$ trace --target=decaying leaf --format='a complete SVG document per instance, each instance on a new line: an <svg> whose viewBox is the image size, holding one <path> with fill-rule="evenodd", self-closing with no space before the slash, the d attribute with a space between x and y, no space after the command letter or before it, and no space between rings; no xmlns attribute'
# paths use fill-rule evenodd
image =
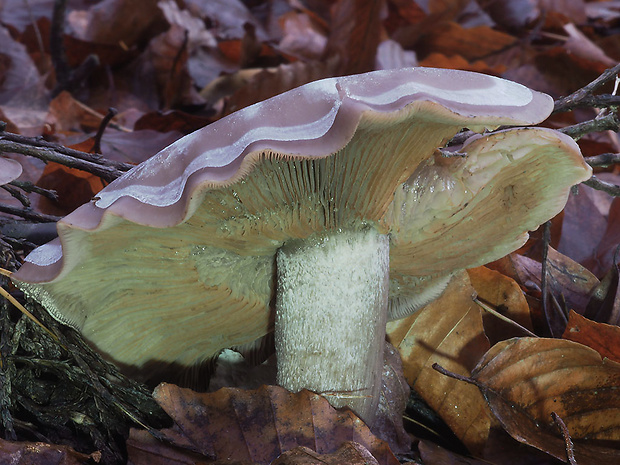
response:
<svg viewBox="0 0 620 465"><path fill-rule="evenodd" d="M490 422L485 401L476 388L443 375L432 369L432 363L438 363L450 371L469 376L471 370L490 346L484 334L480 309L472 300L475 292L469 281L467 273L463 272L452 279L443 295L438 299L418 312L406 318L388 323L387 333L389 341L399 349L403 361L405 376L410 384L417 392L437 413L471 451L476 451L483 447L489 430Z"/></svg>
<svg viewBox="0 0 620 465"><path fill-rule="evenodd" d="M354 442L346 442L335 452L328 454L319 454L309 448L301 446L284 453L273 462L272 465L313 465L317 464L334 465L380 465L369 451L359 444Z"/></svg>
<svg viewBox="0 0 620 465"><path fill-rule="evenodd" d="M88 455L77 452L70 447L39 442L13 442L0 439L0 460L2 464L21 465L31 465L35 464L48 465L77 465L98 463L101 457L98 452Z"/></svg>
<svg viewBox="0 0 620 465"><path fill-rule="evenodd" d="M580 343L596 350L602 356L614 361L620 363L620 327L613 325L595 322L584 317L573 311L571 311L568 323L562 338Z"/></svg>
<svg viewBox="0 0 620 465"><path fill-rule="evenodd" d="M531 331L533 330L529 307L521 289L514 280L496 271L485 267L479 267L468 270L470 280L480 299L484 302L491 305L497 312ZM516 336L525 336L524 332L517 327L503 321L495 316L484 312L483 317L485 328L485 334L493 343Z"/></svg>
<svg viewBox="0 0 620 465"><path fill-rule="evenodd" d="M620 459L620 414L620 395L620 364L607 359L602 359L599 353L588 347L568 340L535 338L517 338L495 344L472 373L472 377L480 384L492 410L508 433L519 441L535 447L561 459L566 457L564 443L550 414L554 412L563 419L575 444L575 451L579 465L611 463Z"/></svg>
<svg viewBox="0 0 620 465"><path fill-rule="evenodd" d="M285 452L303 446L321 454L335 453L346 441L353 441L367 448L381 465L399 465L386 443L373 436L368 427L349 410L337 411L322 397L308 391L293 394L277 386L264 386L256 390L247 391L238 389L224 388L212 393L201 394L169 384L161 384L154 392L155 399L174 420L175 426L163 432L170 439L170 446L162 450L161 443L142 439L139 433L133 431L128 443L129 457L135 465L161 462L163 455L180 463L192 463L193 458L198 457L202 460L224 460L228 462L267 464Z"/></svg>

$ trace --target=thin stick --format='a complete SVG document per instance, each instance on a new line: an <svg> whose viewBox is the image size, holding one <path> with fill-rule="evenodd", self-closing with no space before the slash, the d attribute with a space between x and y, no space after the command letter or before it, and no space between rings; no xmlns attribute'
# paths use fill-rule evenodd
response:
<svg viewBox="0 0 620 465"><path fill-rule="evenodd" d="M592 167L607 167L614 164L620 164L620 153L603 153L598 155L587 157L585 157L585 161Z"/></svg>
<svg viewBox="0 0 620 465"><path fill-rule="evenodd" d="M7 292L4 288L0 287L0 295L6 299L17 308L21 312L32 321L40 327L46 332L57 342L66 350L67 350L65 346L61 343L57 335L55 334L41 323L39 320L11 295Z"/></svg>
<svg viewBox="0 0 620 465"><path fill-rule="evenodd" d="M548 298L548 252L551 239L551 221L547 221L543 226L543 247L541 267L541 283L542 305L543 314L544 314L548 328L552 337L554 336L549 313Z"/></svg>
<svg viewBox="0 0 620 465"><path fill-rule="evenodd" d="M0 204L0 212L6 213L23 218L39 222L44 222L46 223L59 221L62 218L60 217L38 213L30 209L24 209L11 206L10 205Z"/></svg>
<svg viewBox="0 0 620 465"><path fill-rule="evenodd" d="M582 183L597 190L603 191L610 195L614 197L620 197L620 186L604 181L600 179L595 176L593 176L588 180L587 180Z"/></svg>
<svg viewBox="0 0 620 465"><path fill-rule="evenodd" d="M570 434L566 425L560 416L555 412L551 412L551 416L558 427L559 427L565 442L565 446L568 462L571 465L578 465L575 457L574 450L574 445L570 436Z"/></svg>
<svg viewBox="0 0 620 465"><path fill-rule="evenodd" d="M522 331L529 336L538 338L539 336L529 330L515 321L503 315L486 303L482 301L477 298L474 298L474 302L478 304L481 308L494 316L511 325L517 328Z"/></svg>
<svg viewBox="0 0 620 465"><path fill-rule="evenodd" d="M615 78L620 72L620 63L612 68L608 69L589 84L567 96L557 100L554 106L554 113L559 112L568 111L575 107L571 106L578 102L582 101L591 95L593 91Z"/></svg>

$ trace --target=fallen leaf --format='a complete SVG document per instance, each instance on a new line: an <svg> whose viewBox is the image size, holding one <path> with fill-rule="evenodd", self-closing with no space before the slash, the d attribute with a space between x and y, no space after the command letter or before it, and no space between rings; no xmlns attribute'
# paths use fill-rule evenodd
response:
<svg viewBox="0 0 620 465"><path fill-rule="evenodd" d="M443 448L438 445L428 441L420 441L418 447L423 465L488 465L489 462L472 458L465 457Z"/></svg>
<svg viewBox="0 0 620 465"><path fill-rule="evenodd" d="M601 356L620 363L620 327L613 325L595 322L584 317L571 310L567 327L562 337L565 339L580 343L596 350Z"/></svg>
<svg viewBox="0 0 620 465"><path fill-rule="evenodd" d="M71 212L81 205L88 202L92 197L104 187L103 181L98 177L87 172L72 168L67 167L50 161L45 167L41 176L37 183L38 186L45 189L56 191L59 200L54 201L44 197L39 197L37 206L40 211L44 213L59 216L64 216Z"/></svg>
<svg viewBox="0 0 620 465"><path fill-rule="evenodd" d="M597 287L592 291L590 300L583 315L595 321L602 323L608 323L612 325L620 325L620 290L619 286L620 282L620 266L617 261L617 256L616 261ZM617 244L616 248L620 247Z"/></svg>
<svg viewBox="0 0 620 465"><path fill-rule="evenodd" d="M620 364L601 357L594 349L568 340L535 338L516 338L496 344L490 349L472 373L472 378L477 381L493 412L507 432L517 440L528 444L561 459L566 457L564 441L552 419L551 413L555 412L566 424L574 442L577 461L580 465L610 463L620 459L620 449L612 449L620 444L620 397L617 392L620 385Z"/></svg>
<svg viewBox="0 0 620 465"><path fill-rule="evenodd" d="M320 464L331 465L379 465L379 462L373 457L371 453L360 444L353 442L346 442L335 452L328 454L319 454L309 448L301 446L286 452L272 462L272 465L316 465Z"/></svg>
<svg viewBox="0 0 620 465"><path fill-rule="evenodd" d="M171 449L162 450L160 446L152 450L133 430L127 446L131 462L136 465L156 463L164 453L174 457L183 457L186 461L196 454L202 455L202 460L225 460L229 462L268 464L283 453L300 446L307 447L320 454L327 454L337 451L346 441L354 441L366 447L380 464L399 465L386 443L373 436L367 426L349 410L336 411L323 397L305 390L295 395L278 386L264 386L257 390L249 391L230 388L224 388L212 393L201 394L169 384L161 384L154 390L154 398L173 419L175 426L162 432L169 438Z"/></svg>
<svg viewBox="0 0 620 465"><path fill-rule="evenodd" d="M475 294L465 271L454 277L441 297L414 314L401 320L389 322L387 328L388 340L399 349L403 361L405 376L409 383L431 408L439 415L455 434L472 452L479 451L484 445L490 426L490 422L485 401L475 387L445 376L434 370L431 364L436 363L453 372L468 376L478 361L489 348L489 343L484 334L480 308L471 300Z"/></svg>
<svg viewBox="0 0 620 465"><path fill-rule="evenodd" d="M596 253L592 259L584 264L602 276L608 272L614 266L613 261L613 256L617 247L620 242L620 198L614 198L610 208L607 225L602 238L596 247Z"/></svg>
<svg viewBox="0 0 620 465"><path fill-rule="evenodd" d="M136 8L135 2L131 0L103 0L85 10L73 10L67 16L67 21L78 38L85 41L103 44L122 44L124 48L129 48L148 37L152 36L152 31L159 29L159 33L166 28L167 24L162 11L157 7L158 0L146 0L141 2L140 8Z"/></svg>
<svg viewBox="0 0 620 465"><path fill-rule="evenodd" d="M340 64L339 75L354 74L374 70L376 51L380 41L380 36L382 28L380 12L384 4L384 0L339 0L332 5L330 31L322 60L331 60L337 57Z"/></svg>
<svg viewBox="0 0 620 465"><path fill-rule="evenodd" d="M468 270L470 280L480 299L491 306L499 313L533 332L533 326L530 314L530 310L522 290L514 280L498 272L485 267L480 267ZM491 314L484 312L483 317L485 328L485 333L493 344L502 340L512 337L525 335L523 331Z"/></svg>
<svg viewBox="0 0 620 465"><path fill-rule="evenodd" d="M467 61L481 59L516 44L516 38L506 33L497 31L487 26L481 26L469 28L465 28L454 22L450 22L442 24L442 27L434 29L431 34L424 39L418 49L418 53L425 55L433 52L443 54L447 56L456 55L463 56Z"/></svg>
<svg viewBox="0 0 620 465"><path fill-rule="evenodd" d="M558 309L551 301L550 310L553 334L561 334L564 330L566 320L562 316L556 314L561 310L567 312L572 309L583 314L588 303L590 294L599 282L597 278L585 268L567 257L559 253L550 247L548 254L548 282L549 290L556 301L562 308ZM541 263L518 254L511 254L510 259L514 267L515 277L508 274L526 289L535 290L538 295L535 297L540 298L541 280L541 273L542 267ZM538 334L542 334L544 330L543 323L544 317L538 313L541 309L530 305L535 326Z"/></svg>
<svg viewBox="0 0 620 465"><path fill-rule="evenodd" d="M420 61L420 66L451 69L457 69L484 73L489 74L500 75L505 69L503 65L491 67L488 64L481 60L477 60L471 63L461 56L459 55L453 55L447 56L440 53L433 52Z"/></svg>
<svg viewBox="0 0 620 465"><path fill-rule="evenodd" d="M36 464L45 465L74 465L99 463L101 456L98 452L88 455L80 453L67 446L48 444L40 442L13 442L0 439L0 454L2 463L14 465L32 465Z"/></svg>

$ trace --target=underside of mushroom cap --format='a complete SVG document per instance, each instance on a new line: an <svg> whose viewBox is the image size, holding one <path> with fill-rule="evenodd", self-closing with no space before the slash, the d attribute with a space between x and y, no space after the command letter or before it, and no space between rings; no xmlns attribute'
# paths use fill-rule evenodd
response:
<svg viewBox="0 0 620 465"><path fill-rule="evenodd" d="M386 218L402 184L453 135L464 127L479 131L505 124L532 124L544 119L553 107L550 98L508 81L473 73L418 68L377 72L315 82L239 111L175 143L105 188L91 204L84 205L58 223L59 239L34 251L14 278L24 290L42 302L56 318L82 331L86 338L115 361L150 372L153 363L189 365L215 354L223 348L251 343L271 330L275 252L287 241L337 229L352 229L370 224L394 237L395 230ZM401 290L450 273L419 268L408 283L403 277L408 268L390 253L398 267L393 281ZM411 246L399 233L395 244L403 250ZM568 185L562 186L562 198L566 197ZM406 298L407 291L396 296Z"/></svg>
<svg viewBox="0 0 620 465"><path fill-rule="evenodd" d="M569 137L559 132L543 128L518 128L470 138L450 156L438 151L418 167L415 173L397 189L394 200L383 221L391 226L390 271L391 275L389 319L398 319L411 313L432 299L424 299L425 294L436 294L451 275L459 270L479 266L500 258L522 246L528 238L528 233L559 213L565 206L571 187L591 177L591 169L585 162L576 143Z"/></svg>

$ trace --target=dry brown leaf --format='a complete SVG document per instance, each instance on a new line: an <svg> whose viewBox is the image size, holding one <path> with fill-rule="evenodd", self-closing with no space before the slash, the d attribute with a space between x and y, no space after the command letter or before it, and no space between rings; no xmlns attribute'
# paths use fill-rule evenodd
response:
<svg viewBox="0 0 620 465"><path fill-rule="evenodd" d="M46 165L40 178L37 183L39 187L55 191L58 196L58 200L54 201L44 197L39 198L37 208L43 213L60 216L66 215L74 210L81 205L88 202L92 197L104 187L102 180L98 177L87 172L50 162Z"/></svg>
<svg viewBox="0 0 620 465"><path fill-rule="evenodd" d="M133 464L150 464L161 459L162 454L172 457L184 457L180 463L190 463L195 454L202 454L202 461L206 458L244 463L269 463L284 452L303 445L323 455L334 452L347 441L353 441L361 444L368 449L381 465L399 465L386 443L373 436L368 427L349 410L337 411L322 397L308 391L292 394L282 388L274 386L264 386L257 390L250 391L228 388L221 389L216 392L199 394L170 384L162 384L155 389L154 397L175 422L174 428L163 433L172 440L171 448L161 449L160 445L155 449L151 449L148 442L141 442L139 436L133 432L127 448Z"/></svg>
<svg viewBox="0 0 620 465"><path fill-rule="evenodd" d="M99 128L101 122L105 115L98 112L78 101L67 91L63 91L50 102L49 111L48 115L46 119L46 123L53 127L55 132L66 132L64 133L76 132L80 133L95 131Z"/></svg>
<svg viewBox="0 0 620 465"><path fill-rule="evenodd" d="M489 462L472 458L468 458L450 451L428 441L420 441L418 447L423 465L489 465Z"/></svg>
<svg viewBox="0 0 620 465"><path fill-rule="evenodd" d="M439 27L434 29L432 33L424 39L420 52L425 54L434 52L443 54L448 56L455 55L460 55L469 61L481 59L487 56L500 51L509 47L516 43L516 38L508 34L494 30L487 26L481 26L469 28L464 28L458 24L453 22L443 24Z"/></svg>
<svg viewBox="0 0 620 465"><path fill-rule="evenodd" d="M585 262L584 264L601 276L608 272L614 266L613 261L613 256L617 247L620 242L620 198L614 198L609 211L606 229L601 239L596 248L596 254L592 259ZM582 240L587 242L586 238Z"/></svg>
<svg viewBox="0 0 620 465"><path fill-rule="evenodd" d="M580 343L596 350L602 356L614 361L620 363L620 327L592 321L571 310L567 327L562 337L565 339Z"/></svg>
<svg viewBox="0 0 620 465"><path fill-rule="evenodd" d="M97 451L89 455L80 453L67 446L48 444L40 442L13 442L0 439L0 462L4 464L19 465L69 465L92 464L99 463L101 456Z"/></svg>
<svg viewBox="0 0 620 465"><path fill-rule="evenodd" d="M91 42L106 44L122 44L123 47L128 48L152 35L153 31L160 32L165 29L167 25L163 13L157 6L158 0L143 0L138 8L133 0L104 0L86 10L70 12L67 17L67 21L80 39Z"/></svg>
<svg viewBox="0 0 620 465"><path fill-rule="evenodd" d="M559 339L527 338L516 338L494 345L473 372L472 377L479 383L494 413L511 436L561 459L565 458L564 442L552 420L551 413L555 412L566 424L574 442L577 462L581 465L600 463L612 463L620 458L620 450L593 444L596 440L605 441L608 446L620 444L620 397L617 392L620 385L620 364L601 357L595 350L575 342Z"/></svg>
<svg viewBox="0 0 620 465"><path fill-rule="evenodd" d="M564 211L564 218L562 222L561 238L557 248L559 252L582 264L594 273L595 269L591 266L598 244L603 237L608 223L606 216L609 205L605 207L601 205L600 196L601 192L584 185L580 185L577 193L570 195ZM605 193L603 198L611 200Z"/></svg>
<svg viewBox="0 0 620 465"><path fill-rule="evenodd" d="M335 452L328 454L319 454L309 448L301 446L286 452L272 462L272 465L364 465L380 465L369 451L359 444L354 442L346 442Z"/></svg>
<svg viewBox="0 0 620 465"><path fill-rule="evenodd" d="M420 66L451 69L457 69L485 73L487 74L500 75L506 68L502 65L491 67L488 64L481 60L477 60L471 63L461 56L459 55L455 55L447 56L443 54L433 52L420 61Z"/></svg>
<svg viewBox="0 0 620 465"><path fill-rule="evenodd" d="M230 97L223 113L228 114L250 105L312 81L328 77L334 76L340 65L336 59L319 62L306 62L298 61L291 64L280 65L276 68L263 70L250 77L247 83Z"/></svg>
<svg viewBox="0 0 620 465"><path fill-rule="evenodd" d="M460 440L473 452L478 451L483 447L490 427L490 420L485 402L478 390L474 387L447 377L432 369L432 364L436 363L453 372L468 376L478 361L489 348L489 343L484 334L480 309L472 300L475 293L465 271L454 277L441 297L409 317L388 323L388 340L399 349L403 361L405 376L409 383L446 423Z"/></svg>
<svg viewBox="0 0 620 465"><path fill-rule="evenodd" d="M468 270L470 280L480 299L504 316L533 332L533 330L529 307L521 289L514 280L496 271L485 267L479 267ZM524 332L518 328L484 311L483 316L485 332L492 344L511 337L524 336Z"/></svg>
<svg viewBox="0 0 620 465"><path fill-rule="evenodd" d="M386 0L339 0L332 6L330 30L323 58L325 60L337 58L340 64L339 74L343 75L360 73L374 70L376 51L380 41L382 27L380 13Z"/></svg>
<svg viewBox="0 0 620 465"><path fill-rule="evenodd" d="M568 310L573 309L579 313L583 313L588 303L591 292L599 283L598 279L588 270L572 260L549 247L548 264L548 281L549 289L557 302ZM494 262L491 267L514 279L525 289L536 291L536 297L540 299L541 279L541 263L532 259L516 254L511 254L509 258L502 261ZM532 306L530 301L530 307L532 311L532 318L536 327L541 328L543 318L540 314L540 306ZM565 321L556 316L558 321L553 320L555 334L559 335L564 331ZM558 310L553 303L551 315L556 315Z"/></svg>

